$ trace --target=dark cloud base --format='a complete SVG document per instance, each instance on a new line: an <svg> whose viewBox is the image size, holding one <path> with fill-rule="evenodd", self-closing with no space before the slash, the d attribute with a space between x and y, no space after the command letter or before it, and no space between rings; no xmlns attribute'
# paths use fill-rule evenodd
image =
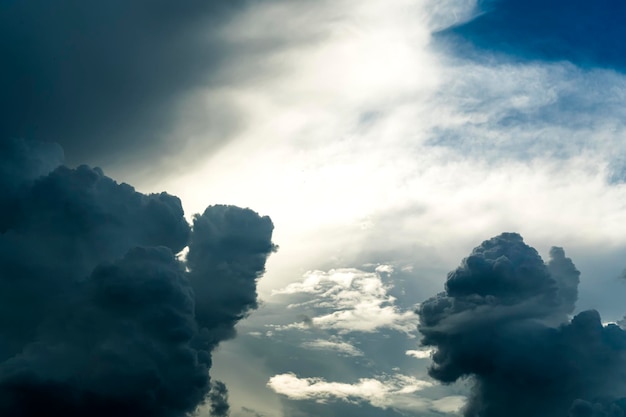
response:
<svg viewBox="0 0 626 417"><path fill-rule="evenodd" d="M463 414L467 417L531 416L535 417L562 416L624 416L626 409L626 332L614 324L602 325L599 313L593 310L581 312L569 320L567 315L574 311L580 274L561 248L552 248L551 259L546 265L534 249L526 245L518 234L506 233L481 243L457 269L449 274L444 292L424 302L420 307L420 329L424 345L436 348L429 374L447 384L468 376L473 382L473 389Z"/></svg>
<svg viewBox="0 0 626 417"><path fill-rule="evenodd" d="M456 51L459 55L482 59L480 54L475 54L470 45L474 46L481 50L502 53L514 59L556 61L568 61L586 68L597 67L610 68L622 72L626 71L626 46L623 41L626 36L626 27L623 23L626 19L626 3L618 0L600 0L596 1L578 0L478 0L479 13L473 20L440 32L439 37L445 40L467 40L469 44L461 42Z"/></svg>
<svg viewBox="0 0 626 417"><path fill-rule="evenodd" d="M264 271L266 257L276 249L271 240L273 226L271 220L250 210L231 206L212 206L194 217L193 228L185 220L180 200L166 193L143 195L128 184L117 184L100 170L82 166L73 170L61 165L62 153L58 146L12 140L1 143L0 168L0 415L9 417L60 416L133 416L170 417L186 415L208 400L216 417L228 414L227 391L223 383L210 380L211 352L221 341L235 336L234 325L257 305L256 281ZM174 255L188 246L188 260L180 260Z"/></svg>

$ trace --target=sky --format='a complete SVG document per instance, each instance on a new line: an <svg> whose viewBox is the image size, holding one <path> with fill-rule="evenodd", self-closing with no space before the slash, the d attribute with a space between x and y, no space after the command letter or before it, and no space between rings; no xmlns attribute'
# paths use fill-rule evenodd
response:
<svg viewBox="0 0 626 417"><path fill-rule="evenodd" d="M615 0L234 0L30 1L0 1L0 110L0 414L8 416L74 415L285 417L513 416L614 417L626 415L626 259L626 86L625 5Z"/></svg>

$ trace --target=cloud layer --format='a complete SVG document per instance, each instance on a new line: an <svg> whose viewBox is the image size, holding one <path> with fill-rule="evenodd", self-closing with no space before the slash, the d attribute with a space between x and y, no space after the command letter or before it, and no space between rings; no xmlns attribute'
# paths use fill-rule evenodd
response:
<svg viewBox="0 0 626 417"><path fill-rule="evenodd" d="M4 63L0 69L0 111L3 116L0 132L0 139L17 138L59 142L66 150L70 164L84 163L115 164L116 160L163 159L162 150L171 148L168 135L173 135L174 123L179 116L182 100L200 85L205 85L215 73L217 66L229 53L224 44L219 42L216 28L244 5L244 1L208 1L184 0L174 5L166 1L111 1L107 2L62 0L52 4L45 1L23 2L1 2L0 7L0 49ZM229 116L222 111L221 117L224 122ZM204 149L218 145L204 143ZM187 138L178 136L178 143Z"/></svg>

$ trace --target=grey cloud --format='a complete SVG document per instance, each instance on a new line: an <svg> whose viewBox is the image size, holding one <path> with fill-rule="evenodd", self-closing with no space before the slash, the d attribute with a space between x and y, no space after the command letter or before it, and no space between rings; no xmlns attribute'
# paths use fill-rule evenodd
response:
<svg viewBox="0 0 626 417"><path fill-rule="evenodd" d="M570 314L574 312L575 307L578 296L578 288L580 273L576 268L571 259L566 257L563 248L557 247L553 247L550 251L550 259L547 265L551 276L557 283L559 303L564 308L564 312Z"/></svg>
<svg viewBox="0 0 626 417"><path fill-rule="evenodd" d="M225 386L210 381L211 353L218 343L234 335L233 325L256 306L256 281L264 271L265 259L275 248L271 241L273 226L269 218L235 206L212 206L196 219L193 229L186 223L180 200L166 193L143 195L127 184L118 184L97 168L57 166L58 149L45 144L9 142L13 153L0 159L0 182L8 191L0 209L0 213L12 212L12 216L2 216L4 229L0 234L0 415L11 417L28 417L46 414L66 416L138 416L170 417L186 415L206 400L212 403L215 415L225 415L227 407ZM189 244L189 263L178 260L175 254Z"/></svg>
<svg viewBox="0 0 626 417"><path fill-rule="evenodd" d="M626 333L614 324L603 326L598 313L593 310L581 312L569 322L562 322L573 309L579 272L560 247L551 250L552 260L546 266L535 250L525 244L518 234L506 233L481 243L458 269L449 274L445 292L424 302L420 308L420 328L424 345L436 348L429 374L446 384L468 376L473 383L472 394L464 411L466 417L517 416L602 415L588 412L587 404L601 404L611 410L624 410L620 400L626 387Z"/></svg>
<svg viewBox="0 0 626 417"><path fill-rule="evenodd" d="M14 219L18 212L18 205L19 195L26 189L28 184L43 175L47 174L63 162L63 151L57 144L44 144L35 142L14 140L0 141L0 232L3 232Z"/></svg>
<svg viewBox="0 0 626 417"><path fill-rule="evenodd" d="M96 416L119 415L173 416L192 411L205 395L208 382L208 369L198 363L195 351L188 346L196 331L193 316L193 295L173 254L167 248L134 248L121 261L97 267L87 281L75 284L71 296L65 293L65 305L56 307L59 312L47 316L38 327L36 339L26 343L23 350L0 364L0 411L7 416L32 416L46 414L65 416L92 415Z"/></svg>
<svg viewBox="0 0 626 417"><path fill-rule="evenodd" d="M234 336L234 325L251 310L257 308L256 279L263 275L265 262L268 255L278 249L271 241L273 225L269 217L260 217L253 211L232 206L219 205L208 207L203 214L194 216L193 228L187 256L187 265L190 270L188 276L197 298L203 302L196 304L195 316L200 326L204 328L205 341L212 348L220 341ZM217 283L205 277L216 277Z"/></svg>
<svg viewBox="0 0 626 417"><path fill-rule="evenodd" d="M246 407L242 407L241 410L245 413L249 415L251 415L255 417L264 417L264 414L258 412L251 408Z"/></svg>
<svg viewBox="0 0 626 417"><path fill-rule="evenodd" d="M223 382L214 380L211 384L211 389L208 394L211 405L210 410L212 416L221 417L229 415L229 411L230 407L228 401L228 391L226 386Z"/></svg>
<svg viewBox="0 0 626 417"><path fill-rule="evenodd" d="M198 86L208 82L218 66L231 52L220 42L215 29L227 22L231 15L246 5L246 1L208 0L185 0L177 2L142 0L132 2L117 0L104 2L63 0L52 3L40 0L32 2L17 1L3 2L0 6L0 48L3 64L0 68L1 112L0 139L23 138L59 142L66 149L69 163L112 163L121 158L159 158L168 145L167 141L182 98ZM220 120L229 119L222 114Z"/></svg>
<svg viewBox="0 0 626 417"><path fill-rule="evenodd" d="M626 402L622 400L617 402L594 402L594 403L578 399L574 401L570 410L569 417L620 417L624 416L624 409L626 409Z"/></svg>

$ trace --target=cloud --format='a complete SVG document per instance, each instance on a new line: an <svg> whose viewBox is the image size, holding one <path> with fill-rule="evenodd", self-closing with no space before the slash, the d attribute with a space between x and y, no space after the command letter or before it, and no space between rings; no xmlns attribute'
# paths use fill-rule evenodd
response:
<svg viewBox="0 0 626 417"><path fill-rule="evenodd" d="M188 276L197 298L203 302L196 304L195 317L200 326L208 330L206 341L212 348L221 340L234 336L234 325L257 306L256 280L265 272L265 262L269 254L278 249L271 241L273 224L269 217L261 217L251 209L240 209L232 206L219 205L208 207L202 215L194 215L193 232L190 238L189 251L186 256L186 264L189 269ZM206 279L207 275L219 280L219 285Z"/></svg>
<svg viewBox="0 0 626 417"><path fill-rule="evenodd" d="M614 30L591 32L579 29L586 24L608 26L620 31L622 25L607 23L601 15L619 13L605 2L593 6L594 13L587 13L589 5L578 2L574 4L557 0L545 4L537 1L523 2L515 0L492 1L477 2L483 12L473 14L474 19L446 30L434 36L431 50L441 58L442 84L431 104L439 110L426 141L430 145L455 150L465 157L489 162L493 169L501 169L497 165L506 159L528 161L539 160L542 165L552 160L574 159L582 155L596 160L595 165L606 170L606 180L611 184L624 182L624 175L623 117L624 101L624 62L603 63L592 57L594 49L615 52L610 43L596 39ZM468 9L470 2L445 1L438 8L453 12L463 2ZM570 43L571 54L545 45L553 37L558 45ZM518 24L526 27L529 33L515 32ZM478 49L471 47L470 42L480 44ZM549 55L555 53L553 57L542 56L543 51ZM569 14L572 20L564 19Z"/></svg>
<svg viewBox="0 0 626 417"><path fill-rule="evenodd" d="M316 339L312 341L302 343L302 347L310 349L334 351L340 354L348 356L363 356L363 352L362 352L354 346L346 342L339 340L336 338L331 337L330 339Z"/></svg>
<svg viewBox="0 0 626 417"><path fill-rule="evenodd" d="M255 410L251 408L246 407L242 407L241 410L243 412L247 415L250 415L254 417L264 417L265 415L261 413L260 413Z"/></svg>
<svg viewBox="0 0 626 417"><path fill-rule="evenodd" d="M337 330L342 333L355 332L374 332L384 328L395 330L409 335L416 330L416 317L412 311L403 311L394 305L395 298L388 294L389 287L382 282L381 274L388 274L389 268L379 268L374 272L367 272L352 268L334 269L327 272L319 271L313 271L306 273L303 281L292 283L281 289L273 291L273 295L286 295L293 296L301 294L305 294L308 300L298 303L292 303L287 307L293 309L311 309L314 313L313 317L304 316L300 323L292 324L286 327L304 328L311 327Z"/></svg>
<svg viewBox="0 0 626 417"><path fill-rule="evenodd" d="M207 400L212 403L215 416L226 413L226 391L224 385L210 380L211 354L218 343L234 336L234 324L256 306L256 282L263 272L266 258L275 248L271 241L273 226L269 218L235 206L212 206L194 218L193 228L186 222L179 198L165 193L143 195L129 185L116 183L99 169L80 166L74 170L61 165L57 147L42 143L9 141L0 160L0 186L9 191L2 196L0 212L12 214L4 217L0 237L0 415L28 417L49 414L68 416L129 416L182 417ZM188 245L189 249L185 262L175 255Z"/></svg>
<svg viewBox="0 0 626 417"><path fill-rule="evenodd" d="M0 232L4 232L18 214L19 210L18 201L26 185L39 177L47 174L63 162L63 151L57 144L45 144L28 141L12 140L0 141Z"/></svg>
<svg viewBox="0 0 626 417"><path fill-rule="evenodd" d="M431 406L433 410L443 413L450 413L457 414L464 406L468 398L464 396L454 395L456 396L449 396L438 399L432 401Z"/></svg>
<svg viewBox="0 0 626 417"><path fill-rule="evenodd" d="M437 111L438 116L430 119L425 143L430 147L450 149L464 157L489 162L492 169L502 169L497 164L509 159L530 163L534 160L544 165L554 161L574 160L582 154L595 161L596 166L608 165L609 172L606 178L618 183L622 175L624 147L620 139L624 130L624 93L626 86L624 74L602 69L582 69L566 62L549 63L536 61L516 63L496 59L468 60L450 54L444 49L436 50L446 64L441 66L441 77L445 81L429 102Z"/></svg>
<svg viewBox="0 0 626 417"><path fill-rule="evenodd" d="M76 3L70 0L62 0L52 4L45 1L23 2L3 2L0 6L0 49L4 63L0 69L0 110L3 116L0 132L0 139L17 138L60 142L65 149L71 166L82 162L114 165L143 158L163 163L165 150L173 151L171 136L176 136L176 147L189 142L189 137L175 131L174 125L194 89L212 82L219 66L232 52L219 37L219 29L234 13L245 7L246 1L206 1L184 0L173 6L170 2L141 0L129 2L115 0L105 3L94 1ZM209 118L228 130L238 123L235 116L226 109L213 108ZM217 147L220 142L201 145L209 149Z"/></svg>
<svg viewBox="0 0 626 417"><path fill-rule="evenodd" d="M452 34L465 39L480 49L512 55L513 59L557 61L567 60L583 67L599 67L612 68L622 72L626 69L625 50L621 39L626 35L626 31L621 23L626 16L626 8L622 3L609 0L602 0L595 2L580 0L569 1L561 0L542 1L538 0L487 0L476 2L477 9L473 18L444 32L445 36ZM457 52L467 54L468 46L464 44Z"/></svg>
<svg viewBox="0 0 626 417"><path fill-rule="evenodd" d="M314 400L320 402L325 402L331 400L338 400L348 402L358 402L363 401L379 408L393 407L395 397L407 396L432 385L430 382L419 380L413 377L398 374L379 379L363 378L354 384L334 382L328 382L321 378L300 378L291 373L274 375L268 382L268 386L278 393L295 400Z"/></svg>
<svg viewBox="0 0 626 417"><path fill-rule="evenodd" d="M550 259L547 266L551 276L554 279L558 289L558 303L564 308L564 312L570 314L574 312L576 302L578 298L578 289L580 273L576 268L571 259L566 257L563 248L557 247L553 247L550 251Z"/></svg>
<svg viewBox="0 0 626 417"><path fill-rule="evenodd" d="M427 359L432 357L433 351L432 349L423 349L419 350L407 350L405 355L410 356L419 359Z"/></svg>
<svg viewBox="0 0 626 417"><path fill-rule="evenodd" d="M464 416L542 416L566 415L570 411L578 413L585 402L602 404L615 409L624 409L619 401L623 393L626 368L626 333L614 324L602 325L599 314L593 310L579 312L570 322L566 317L572 310L579 273L570 259L565 258L562 248L552 248L552 260L546 265L534 249L525 244L519 234L505 233L481 243L447 279L444 292L422 303L419 310L422 343L435 349L430 375L441 382L449 383L468 376L473 384L472 393L464 410Z"/></svg>
<svg viewBox="0 0 626 417"><path fill-rule="evenodd" d="M464 19L473 2L465 0L387 2L375 0L363 4L351 1L285 2L261 2L235 16L226 32L243 45L249 41L279 45L255 62L256 78L229 82L224 103L244 103L240 114L253 125L222 149L218 156L180 177L167 179L167 189L177 190L189 211L202 211L206 195L272 213L281 242L289 242L272 261L272 275L260 283L260 294L268 299L272 290L284 287L303 271L357 265L373 261L419 260L415 270L436 270L424 279L432 280L465 252L466 244L501 230L518 230L540 244L552 241L594 246L624 244L617 225L623 222L621 211L624 143L624 75L600 69L583 70L569 63L478 61L463 60L432 43L430 22L435 14L439 29L457 18ZM292 44L293 26L298 27L298 35L315 41ZM248 59L232 61L231 73L248 66ZM454 235L455 251L438 249ZM540 202L530 208L525 202L529 197ZM340 51L351 51L333 61ZM205 97L215 97L209 89ZM591 197L580 200L581 193Z"/></svg>
<svg viewBox="0 0 626 417"><path fill-rule="evenodd" d="M228 391L225 384L223 382L214 380L211 384L211 388L208 395L209 401L211 405L210 410L211 416L219 417L228 416L230 408L228 402Z"/></svg>
<svg viewBox="0 0 626 417"><path fill-rule="evenodd" d="M357 383L329 382L322 378L301 378L292 373L277 374L270 378L267 385L277 393L293 401L313 401L318 404L335 404L339 402L355 405L362 405L366 404L380 410L367 415L375 415L380 414L381 410L395 410L401 415L411 414L426 415L456 414L464 404L467 397L460 395L450 395L433 399L423 392L433 387L432 382L401 374L393 374L372 378L360 378ZM360 407L358 413L364 412ZM317 411L323 412L324 408Z"/></svg>

